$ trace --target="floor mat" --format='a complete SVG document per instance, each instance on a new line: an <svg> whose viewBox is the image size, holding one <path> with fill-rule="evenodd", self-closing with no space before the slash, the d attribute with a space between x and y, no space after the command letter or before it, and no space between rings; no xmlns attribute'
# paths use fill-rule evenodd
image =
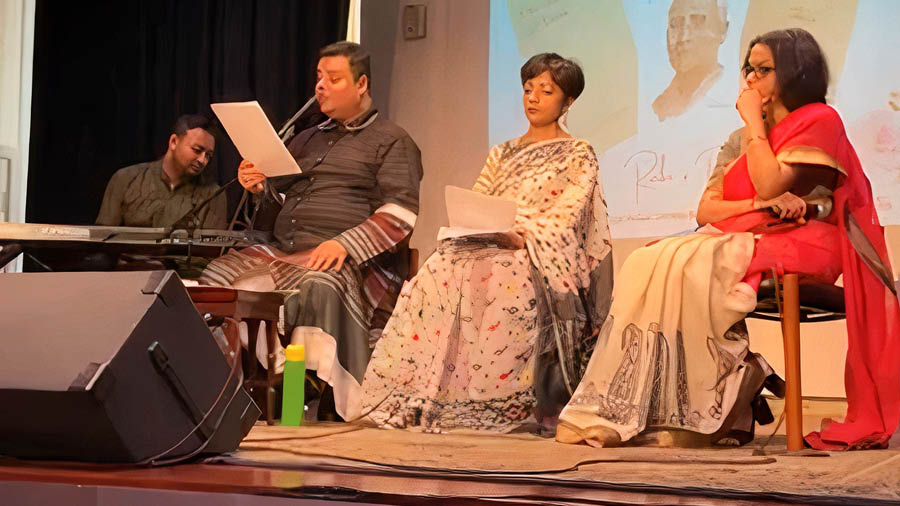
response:
<svg viewBox="0 0 900 506"><path fill-rule="evenodd" d="M775 436L766 448L768 455L752 455L769 437L762 437L743 447L694 449L637 447L603 448L564 444L529 434L504 434L463 431L439 434L383 429L351 424L312 424L301 427L256 426L242 443L238 451L216 461L234 464L325 469L341 472L370 472L412 476L450 477L463 475L488 480L511 480L573 485L591 483L615 487L670 491L675 490L714 491L739 496L743 494L764 494L775 497L835 499L845 501L850 498L900 501L900 452L893 449L855 452L811 452L784 455L784 436Z"/></svg>

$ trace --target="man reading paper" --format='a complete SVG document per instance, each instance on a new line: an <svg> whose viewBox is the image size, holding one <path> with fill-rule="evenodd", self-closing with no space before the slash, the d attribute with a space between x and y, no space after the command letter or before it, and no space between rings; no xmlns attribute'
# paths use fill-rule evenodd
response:
<svg viewBox="0 0 900 506"><path fill-rule="evenodd" d="M243 187L267 199L284 200L274 226L275 243L232 252L211 262L201 277L202 283L260 290L294 290L285 300L285 333L307 343L307 367L316 368L320 377L333 387L336 412L341 415L352 413L359 402L359 387L375 341L394 304L407 269L398 247L411 233L417 216L419 184L423 174L419 149L403 128L379 116L371 100L369 55L357 43L339 42L320 49L315 92L319 107L329 119L286 140L287 147L299 165L303 174L268 178L248 160L242 161L237 174Z"/></svg>

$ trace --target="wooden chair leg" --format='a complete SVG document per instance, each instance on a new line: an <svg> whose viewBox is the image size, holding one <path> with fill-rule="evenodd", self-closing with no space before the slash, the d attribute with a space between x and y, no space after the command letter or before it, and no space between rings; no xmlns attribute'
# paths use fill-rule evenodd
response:
<svg viewBox="0 0 900 506"><path fill-rule="evenodd" d="M229 360L229 366L234 366L234 362L238 361L238 367L243 367L243 362L242 362L244 355L241 351L239 324L238 321L228 317L225 317L222 329L227 341L227 344L229 348L226 352L226 356ZM230 350L236 350L233 352Z"/></svg>
<svg viewBox="0 0 900 506"><path fill-rule="evenodd" d="M272 320L265 320L266 330L267 360L266 383L266 396L267 402L266 413L267 425L274 425L275 394L276 360L276 344L278 341L278 336L276 322Z"/></svg>
<svg viewBox="0 0 900 506"><path fill-rule="evenodd" d="M782 327L784 347L786 392L785 397L786 428L787 436L787 449L792 451L804 449L803 439L800 348L799 282L797 274L785 274L783 280L783 304Z"/></svg>
<svg viewBox="0 0 900 506"><path fill-rule="evenodd" d="M247 318L243 320L247 324L248 334L248 341L247 354L249 358L247 373L245 381L249 381L255 378L258 368L258 359L256 353L257 339L260 323L258 319Z"/></svg>

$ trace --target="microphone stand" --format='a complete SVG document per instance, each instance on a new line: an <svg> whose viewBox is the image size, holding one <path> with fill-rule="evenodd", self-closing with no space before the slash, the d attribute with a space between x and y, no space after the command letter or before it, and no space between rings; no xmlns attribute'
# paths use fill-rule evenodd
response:
<svg viewBox="0 0 900 506"><path fill-rule="evenodd" d="M172 226L166 228L166 235L170 237L175 230L183 229L187 232L188 238L188 249L187 262L190 267L192 258L191 251L192 240L194 233L199 227L198 213L213 200L224 192L229 186L238 181L238 176L223 185L209 197L195 206L187 213L176 221Z"/></svg>
<svg viewBox="0 0 900 506"><path fill-rule="evenodd" d="M198 213L213 200L226 190L229 186L238 181L237 176L226 183L217 190L209 197L195 206L187 213L170 226L166 231L168 236L173 231L179 229L184 229L191 234L199 227L198 217Z"/></svg>

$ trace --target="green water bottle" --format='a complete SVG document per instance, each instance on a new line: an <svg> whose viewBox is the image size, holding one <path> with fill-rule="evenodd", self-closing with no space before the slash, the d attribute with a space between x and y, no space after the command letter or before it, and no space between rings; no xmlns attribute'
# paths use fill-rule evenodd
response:
<svg viewBox="0 0 900 506"><path fill-rule="evenodd" d="M304 409L305 359L305 350L304 345L296 345L290 344L285 351L285 359L283 383L283 396L281 425L290 426L298 426L302 424Z"/></svg>

